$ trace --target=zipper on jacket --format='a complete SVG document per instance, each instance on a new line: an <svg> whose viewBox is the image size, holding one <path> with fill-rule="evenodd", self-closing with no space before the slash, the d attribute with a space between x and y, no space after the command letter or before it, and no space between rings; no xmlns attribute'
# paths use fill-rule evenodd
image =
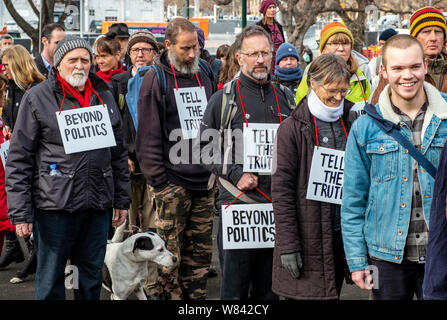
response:
<svg viewBox="0 0 447 320"><path fill-rule="evenodd" d="M260 88L261 94L262 102L265 102L265 99L264 90L262 86Z"/></svg>

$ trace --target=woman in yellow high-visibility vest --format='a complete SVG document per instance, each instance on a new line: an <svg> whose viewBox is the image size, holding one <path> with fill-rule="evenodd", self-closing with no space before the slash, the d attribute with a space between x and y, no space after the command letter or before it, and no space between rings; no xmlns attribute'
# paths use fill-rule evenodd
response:
<svg viewBox="0 0 447 320"><path fill-rule="evenodd" d="M329 53L333 53L344 58L348 66L351 73L350 85L349 92L345 99L354 103L354 105L351 109L349 118L352 122L363 113L363 108L371 94L371 88L370 84L371 78L368 66L368 59L363 56L352 49L354 40L352 33L347 28L345 25L339 22L333 22L328 24L321 30L320 37L320 51L322 54ZM296 98L296 105L307 95L309 88L307 78L307 68L297 91Z"/></svg>

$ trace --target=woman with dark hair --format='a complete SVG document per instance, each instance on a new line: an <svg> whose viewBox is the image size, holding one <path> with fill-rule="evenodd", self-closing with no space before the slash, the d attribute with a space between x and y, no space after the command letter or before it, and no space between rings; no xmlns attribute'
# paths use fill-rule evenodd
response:
<svg viewBox="0 0 447 320"><path fill-rule="evenodd" d="M240 66L236 57L237 48L235 43L233 43L229 48L227 53L226 55L225 62L222 67L219 80L218 87L217 85L218 90L222 89L225 83L229 82L235 78L238 74L240 70Z"/></svg>
<svg viewBox="0 0 447 320"><path fill-rule="evenodd" d="M263 15L263 19L256 23L258 25L264 28L271 36L273 43L273 52L271 72L272 76L275 72L276 53L281 44L285 42L285 38L282 25L275 19L277 8L275 0L263 0L260 6L259 12Z"/></svg>
<svg viewBox="0 0 447 320"><path fill-rule="evenodd" d="M350 125L348 118L348 111L353 104L345 99L349 89L350 72L343 58L334 54L323 54L314 60L308 71L309 92L288 118L282 122L277 132L276 155L274 159L276 165L276 171L272 177L272 194L275 223L275 240L272 282L272 290L278 295L292 299L334 300L339 298L345 274L345 265L340 216L341 205L324 200L318 201L308 199L307 193L311 168L322 171L321 162L312 162L318 148L322 148L345 151Z"/></svg>
<svg viewBox="0 0 447 320"><path fill-rule="evenodd" d="M116 33L112 32L108 32L104 37L99 37L95 43L95 61L99 70L96 74L102 79L108 83L111 81L112 76L117 74L124 73L123 65L121 61L121 47L120 43L116 37Z"/></svg>
<svg viewBox="0 0 447 320"><path fill-rule="evenodd" d="M228 44L223 44L217 48L216 54L216 58L221 60L223 64L226 60L226 56L230 47Z"/></svg>

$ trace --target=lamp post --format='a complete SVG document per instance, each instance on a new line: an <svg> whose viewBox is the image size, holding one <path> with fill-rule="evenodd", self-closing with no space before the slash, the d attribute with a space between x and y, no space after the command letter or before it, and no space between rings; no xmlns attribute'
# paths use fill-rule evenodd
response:
<svg viewBox="0 0 447 320"><path fill-rule="evenodd" d="M245 28L247 21L247 15L246 0L242 0L242 29Z"/></svg>

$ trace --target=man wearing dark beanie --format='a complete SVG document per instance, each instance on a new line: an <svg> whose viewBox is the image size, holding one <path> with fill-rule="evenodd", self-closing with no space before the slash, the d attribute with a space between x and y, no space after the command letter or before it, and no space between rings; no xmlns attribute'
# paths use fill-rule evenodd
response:
<svg viewBox="0 0 447 320"><path fill-rule="evenodd" d="M414 12L410 19L410 34L420 42L424 50L424 55L428 62L428 72L425 77L425 81L431 84L442 92L447 93L447 53L444 48L444 44L446 39L447 30L446 21L442 12L434 7L423 7ZM379 96L384 87L388 84L386 80L381 78L377 87L371 98L371 103L376 105Z"/></svg>

